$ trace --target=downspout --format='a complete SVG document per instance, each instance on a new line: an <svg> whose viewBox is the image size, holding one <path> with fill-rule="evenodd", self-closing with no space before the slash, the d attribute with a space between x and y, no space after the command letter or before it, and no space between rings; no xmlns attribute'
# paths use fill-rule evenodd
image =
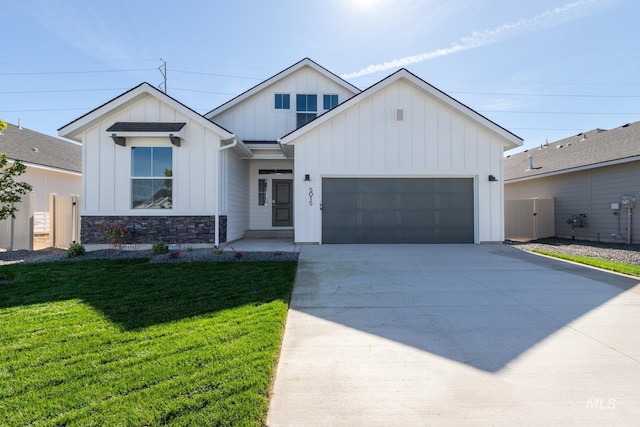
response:
<svg viewBox="0 0 640 427"><path fill-rule="evenodd" d="M238 146L238 140L234 133L231 138L233 142L230 144L220 147L218 153L218 163L217 167L218 171L218 179L216 195L216 201L215 224L214 243L215 247L218 247L220 243L220 179L220 153L225 150Z"/></svg>

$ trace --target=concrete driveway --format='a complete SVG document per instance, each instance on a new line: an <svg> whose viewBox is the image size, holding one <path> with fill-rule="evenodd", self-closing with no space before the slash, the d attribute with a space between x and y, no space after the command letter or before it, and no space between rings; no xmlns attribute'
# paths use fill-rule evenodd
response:
<svg viewBox="0 0 640 427"><path fill-rule="evenodd" d="M500 245L324 245L302 247L296 281L268 416L269 426L513 425L635 425L640 418L640 287L637 280L533 255Z"/></svg>

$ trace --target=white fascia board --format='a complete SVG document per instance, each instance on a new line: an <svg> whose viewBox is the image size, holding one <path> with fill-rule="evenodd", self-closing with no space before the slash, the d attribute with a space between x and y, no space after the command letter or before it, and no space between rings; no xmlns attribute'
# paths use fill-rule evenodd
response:
<svg viewBox="0 0 640 427"><path fill-rule="evenodd" d="M433 87L406 70L402 69L378 82L362 92L320 116L306 125L294 131L280 139L279 142L285 145L291 142L303 134L331 119L362 100L376 93L399 80L404 80L410 83L425 93L456 110L464 116L472 119L485 128L496 134L506 141L504 145L505 151L522 145L523 140L466 106Z"/></svg>
<svg viewBox="0 0 640 427"><path fill-rule="evenodd" d="M58 135L78 142L82 142L82 132L104 116L111 114L116 110L132 104L145 96L152 96L160 100L186 116L215 132L223 139L231 139L234 135L228 131L195 112L179 102L155 88L147 83L143 83L106 103L78 119L59 129ZM140 136L139 132L136 136Z"/></svg>
<svg viewBox="0 0 640 427"><path fill-rule="evenodd" d="M301 69L307 66L311 68L325 77L331 80L348 91L355 95L361 92L361 90L327 70L308 58L306 58L262 82L227 102L217 107L203 116L210 119L235 106L241 103L247 99L264 90L276 83L286 78Z"/></svg>

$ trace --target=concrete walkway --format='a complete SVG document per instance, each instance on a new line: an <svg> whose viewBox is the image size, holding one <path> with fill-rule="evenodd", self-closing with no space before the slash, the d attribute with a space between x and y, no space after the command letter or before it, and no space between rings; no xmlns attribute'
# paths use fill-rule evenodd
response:
<svg viewBox="0 0 640 427"><path fill-rule="evenodd" d="M324 245L303 246L268 417L269 426L575 425L635 425L640 418L640 285L640 281L521 252L513 248L495 245Z"/></svg>

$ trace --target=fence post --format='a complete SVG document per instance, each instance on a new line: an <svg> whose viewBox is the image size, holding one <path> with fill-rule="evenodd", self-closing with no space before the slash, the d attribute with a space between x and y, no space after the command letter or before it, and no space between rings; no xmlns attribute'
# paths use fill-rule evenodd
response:
<svg viewBox="0 0 640 427"><path fill-rule="evenodd" d="M50 240L49 247L55 247L55 235L56 231L55 222L55 211L56 213L55 205L55 201L56 193L50 193L49 198L49 224L50 222L49 231L49 242Z"/></svg>

